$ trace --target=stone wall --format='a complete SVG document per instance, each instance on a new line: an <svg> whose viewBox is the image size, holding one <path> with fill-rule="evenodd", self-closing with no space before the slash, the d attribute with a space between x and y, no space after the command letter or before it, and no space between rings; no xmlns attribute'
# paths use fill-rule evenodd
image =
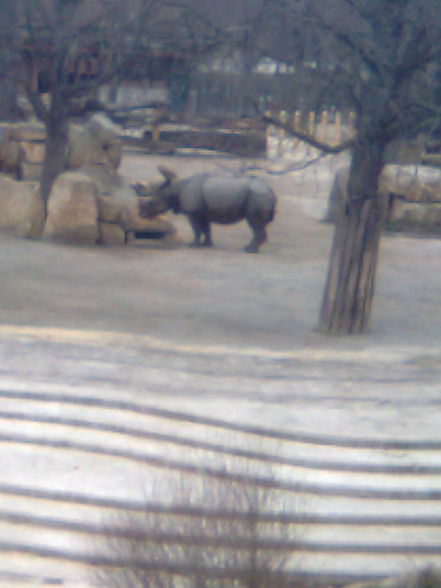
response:
<svg viewBox="0 0 441 588"><path fill-rule="evenodd" d="M111 246L122 245L128 241L130 233L157 233L163 236L172 236L176 231L173 224L159 217L151 219L142 218L139 213L139 199L134 190L123 177L102 167L89 166L76 171L66 172L60 175L54 184L48 203L48 215L43 235L44 239L87 245L101 244Z"/></svg>
<svg viewBox="0 0 441 588"><path fill-rule="evenodd" d="M16 179L31 181L39 181L45 154L45 129L43 124L36 121L17 123L0 123L0 172L5 173ZM122 142L111 122L102 115L95 115L83 126L71 124L69 128L69 135L67 159L67 169L81 169L85 165L104 165L115 170L119 167L122 154Z"/></svg>
<svg viewBox="0 0 441 588"><path fill-rule="evenodd" d="M126 243L131 233L156 233L162 235L173 235L176 228L169 222L160 218L150 219L142 218L139 213L139 199L135 191L126 180L117 173L122 154L122 144L113 125L102 116L94 115L85 126L70 125L67 164L68 170L60 175L54 183L47 205L47 219L44 218L44 207L39 194L38 186L45 154L45 127L37 122L0 125L0 228L14 233L19 236L90 245L118 245Z"/></svg>
<svg viewBox="0 0 441 588"><path fill-rule="evenodd" d="M430 232L441 232L441 170L434 167L418 165L386 165L383 169L379 182L378 190L384 206L386 228L393 230L413 229ZM335 222L347 199L347 185L349 170L347 167L338 170L334 178L328 201L328 207L325 220L331 222Z"/></svg>

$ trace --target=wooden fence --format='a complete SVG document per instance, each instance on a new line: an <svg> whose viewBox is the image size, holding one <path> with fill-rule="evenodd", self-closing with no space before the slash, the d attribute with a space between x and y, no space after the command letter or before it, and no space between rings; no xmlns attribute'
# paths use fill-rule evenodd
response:
<svg viewBox="0 0 441 588"><path fill-rule="evenodd" d="M294 131L298 131L307 134L324 143L331 145L337 145L347 139L354 135L354 125L355 113L351 111L347 112L333 111L324 110L318 113L313 111L303 112L299 110L292 112L283 110L276 113L273 112L269 113L271 117L277 119L286 126L291 127ZM275 127L270 127L269 132L276 136L276 152L278 156L282 156L287 149L286 140L291 138L287 132L283 129Z"/></svg>

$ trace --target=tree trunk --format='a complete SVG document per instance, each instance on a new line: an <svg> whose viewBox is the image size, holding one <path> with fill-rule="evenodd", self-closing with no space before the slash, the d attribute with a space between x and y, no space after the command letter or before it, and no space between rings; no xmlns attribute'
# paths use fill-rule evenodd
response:
<svg viewBox="0 0 441 588"><path fill-rule="evenodd" d="M11 121L18 120L22 117L18 104L19 61L18 56L17 41L14 35L17 23L17 16L13 5L11 6L10 0L0 0L0 93L1 97L0 108L0 121Z"/></svg>
<svg viewBox="0 0 441 588"><path fill-rule="evenodd" d="M367 329L370 318L375 281L380 236L383 218L382 205L377 192L377 181L382 169L385 143L372 140L358 144L354 147L348 183L348 201L340 212L336 225L326 284L321 311L319 329L325 334L359 334Z"/></svg>
<svg viewBox="0 0 441 588"><path fill-rule="evenodd" d="M22 118L22 114L18 105L18 84L16 79L10 69L6 69L9 66L5 66L6 73L0 75L0 94L2 98L0 102L0 120L9 122L19 120Z"/></svg>
<svg viewBox="0 0 441 588"><path fill-rule="evenodd" d="M46 146L40 186L40 192L43 202L46 216L47 213L47 204L53 184L58 175L64 171L66 167L68 144L68 103L58 93L53 92L51 96L51 102L45 122L46 134Z"/></svg>

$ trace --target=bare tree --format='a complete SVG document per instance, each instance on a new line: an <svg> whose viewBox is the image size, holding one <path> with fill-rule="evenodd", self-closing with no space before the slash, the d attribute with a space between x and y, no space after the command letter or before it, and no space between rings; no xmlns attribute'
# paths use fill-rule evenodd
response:
<svg viewBox="0 0 441 588"><path fill-rule="evenodd" d="M223 588L234 586L238 588L261 588L269 586L302 586L302 582L286 569L295 549L296 540L291 527L283 522L283 513L278 521L277 513L282 513L288 507L280 493L230 479L226 473L225 479L195 478L185 481L182 477L174 487L160 493L169 497L169 506L161 512L152 511L147 499L145 513L116 513L106 522L104 548L115 564L98 574L107 587L118 588L149 586L156 588L172 588L179 586L206 588Z"/></svg>
<svg viewBox="0 0 441 588"><path fill-rule="evenodd" d="M157 0L132 0L124 3L117 0L18 0L17 5L20 22L19 36L24 66L24 81L27 93L37 117L43 121L46 129L46 149L40 188L42 199L46 204L54 180L65 167L67 152L69 115L74 101L79 98L92 95L100 85L109 80L119 72L129 58L140 37L144 24L151 17ZM39 84L43 84L49 98L47 102L43 99Z"/></svg>
<svg viewBox="0 0 441 588"><path fill-rule="evenodd" d="M0 105L0 120L11 121L20 118L20 110L18 106L19 84L19 58L16 34L17 30L17 14L16 5L6 0L0 0L0 90L2 98Z"/></svg>
<svg viewBox="0 0 441 588"><path fill-rule="evenodd" d="M437 2L433 0L331 0L325 4L316 0L305 0L305 26L312 26L327 39L327 61L335 76L334 83L341 86L355 112L355 137L343 145L332 148L300 133L296 134L327 153L334 153L350 149L351 161L348 184L348 200L337 222L320 317L320 328L324 333L341 334L361 333L368 327L374 290L380 236L383 214L383 203L378 195L377 182L384 164L386 149L395 139L411 136L426 128L438 114L436 103L433 99L433 78L431 69L439 61L441 54L441 18ZM288 10L293 1L281 0Z"/></svg>
<svg viewBox="0 0 441 588"><path fill-rule="evenodd" d="M301 44L297 41L298 35L294 33L297 22L295 11L287 12L278 0L225 0L221 3L216 0L187 0L186 14L190 33L194 38L209 38L211 42L211 50L208 62L204 63L206 86L205 99L208 109L210 100L216 103L215 94L222 96L218 103L222 105L222 114L235 117L258 116L261 110L263 98L269 96L265 89L268 79L256 72L256 67L262 59L270 56L289 64L298 63L299 51ZM200 77L195 80L195 86L199 85ZM273 76L271 85L275 88ZM203 55L207 59L207 51ZM227 103L222 102L224 96Z"/></svg>

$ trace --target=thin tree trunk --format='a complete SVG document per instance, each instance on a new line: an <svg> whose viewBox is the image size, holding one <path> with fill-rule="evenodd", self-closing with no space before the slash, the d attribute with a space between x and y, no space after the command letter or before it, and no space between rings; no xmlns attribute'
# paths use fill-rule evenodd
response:
<svg viewBox="0 0 441 588"><path fill-rule="evenodd" d="M0 104L0 120L9 122L19 120L23 117L17 103L18 90L16 81L11 77L6 74L6 76L0 79L0 94L2 97Z"/></svg>
<svg viewBox="0 0 441 588"><path fill-rule="evenodd" d="M377 182L383 166L384 144L380 142L376 143L372 141L358 146L354 149L348 184L348 201L340 214L336 225L325 290L322 304L319 327L321 331L327 334L356 334L363 333L369 325L374 289L380 237L383 217L382 204L377 193Z"/></svg>
<svg viewBox="0 0 441 588"><path fill-rule="evenodd" d="M9 0L0 0L0 93L1 97L0 108L0 120L5 121L19 120L21 117L21 112L18 106L18 79L19 63L17 41L14 35L17 22L17 15L14 7Z"/></svg>
<svg viewBox="0 0 441 588"><path fill-rule="evenodd" d="M64 171L66 167L68 144L68 105L61 96L54 92L51 97L51 102L45 123L46 131L46 146L40 186L40 192L43 202L45 210L45 216L47 213L47 204L53 184L58 175Z"/></svg>

